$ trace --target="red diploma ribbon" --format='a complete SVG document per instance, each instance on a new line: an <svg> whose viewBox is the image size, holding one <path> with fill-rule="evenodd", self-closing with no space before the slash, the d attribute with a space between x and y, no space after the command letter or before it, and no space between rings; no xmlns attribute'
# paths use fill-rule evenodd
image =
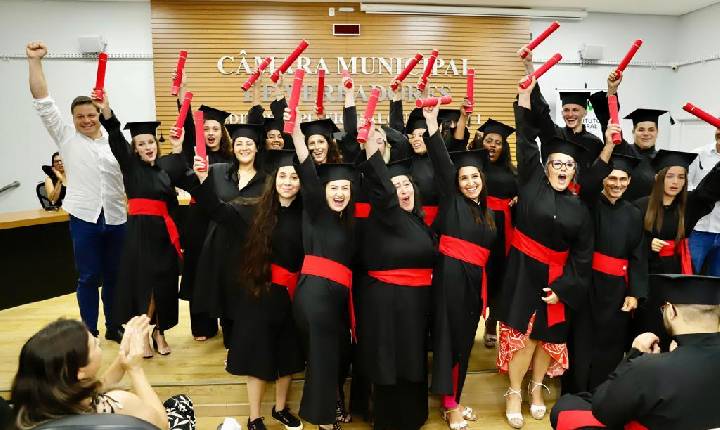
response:
<svg viewBox="0 0 720 430"><path fill-rule="evenodd" d="M95 86L93 90L96 98L100 101L103 101L104 97L103 90L104 92L104 86L106 71L106 67L108 56L105 52L100 52L98 58L98 65L97 69L96 82Z"/></svg>
<svg viewBox="0 0 720 430"><path fill-rule="evenodd" d="M202 111L194 111L193 116L194 122L196 135L195 140L195 151L196 155L207 161L206 145L204 133L204 115Z"/></svg>
<svg viewBox="0 0 720 430"><path fill-rule="evenodd" d="M620 63L615 71L618 77L622 75L622 73L626 68L629 64L634 56L642 45L643 41L641 39L637 39L633 44Z"/></svg>
<svg viewBox="0 0 720 430"><path fill-rule="evenodd" d="M175 128L179 131L171 137L178 139L180 137L181 129L182 128L188 113L189 109L193 96L193 92L186 92L184 96L183 102L179 113L175 123Z"/></svg>
<svg viewBox="0 0 720 430"><path fill-rule="evenodd" d="M448 95L440 97L431 97L424 99L416 99L416 107L418 108L433 107L439 104L442 105L446 105L452 103L452 97Z"/></svg>
<svg viewBox="0 0 720 430"><path fill-rule="evenodd" d="M433 70L434 64L439 54L438 50L434 49L431 54L429 58L425 68L422 76L419 81L418 86L418 90L424 90L428 82L428 79Z"/></svg>
<svg viewBox="0 0 720 430"><path fill-rule="evenodd" d="M295 49L286 59L280 66L271 76L271 80L275 83L278 81L280 74L285 73L290 66L302 53L309 45L307 41L301 40L297 47Z"/></svg>
<svg viewBox="0 0 720 430"><path fill-rule="evenodd" d="M243 91L247 91L257 80L260 76L262 72L266 69L272 60L272 57L265 57L261 63L255 71L250 75L246 81L242 86Z"/></svg>
<svg viewBox="0 0 720 430"><path fill-rule="evenodd" d="M555 20L551 25L529 43L526 47L528 50L532 51L548 37L560 27L560 24ZM527 52L523 51L520 58L524 58L527 56Z"/></svg>
<svg viewBox="0 0 720 430"><path fill-rule="evenodd" d="M619 116L619 111L617 97L616 95L609 95L608 98L608 104L610 115L610 120L611 124L616 125L620 125ZM622 142L622 137L621 133L612 133L612 139L613 143L617 145Z"/></svg>
<svg viewBox="0 0 720 430"><path fill-rule="evenodd" d="M525 89L529 87L532 81L530 77L534 76L536 80L537 80L562 59L562 54L557 53L546 62L525 79L520 85L521 88Z"/></svg>
<svg viewBox="0 0 720 430"><path fill-rule="evenodd" d="M174 78L171 90L171 96L177 96L179 91L180 86L182 81L182 77L184 68L188 53L189 52L185 50L181 50L179 53L178 62L177 62L175 78Z"/></svg>
<svg viewBox="0 0 720 430"><path fill-rule="evenodd" d="M317 92L316 105L317 111L317 115L322 115L324 112L323 101L324 97L325 77L325 69L318 69L318 77Z"/></svg>
<svg viewBox="0 0 720 430"><path fill-rule="evenodd" d="M376 87L372 89L371 94L369 97L368 104L364 113L363 125L359 128L358 132L357 141L360 143L366 143L368 137L371 124L371 120L374 115L378 101L380 93L380 89Z"/></svg>
<svg viewBox="0 0 720 430"><path fill-rule="evenodd" d="M683 106L683 110L689 113L694 115L700 119L704 121L717 128L720 128L720 119L710 114L703 110L688 102Z"/></svg>
<svg viewBox="0 0 720 430"><path fill-rule="evenodd" d="M300 98L300 94L305 73L303 69L299 68L295 70L293 83L290 100L289 101L288 106L290 110L291 118L284 123L284 133L292 133L297 119L297 108Z"/></svg>
<svg viewBox="0 0 720 430"><path fill-rule="evenodd" d="M466 106L465 111L468 115L473 112L474 102L474 87L475 69L471 68L467 70L466 97L470 104L469 106Z"/></svg>
<svg viewBox="0 0 720 430"><path fill-rule="evenodd" d="M420 53L416 53L416 54L408 63L405 68L401 73L396 76L395 81L398 82L390 86L393 91L397 90L398 84L404 80L410 73L424 56Z"/></svg>
<svg viewBox="0 0 720 430"><path fill-rule="evenodd" d="M353 81L350 73L347 69L343 69L341 73L342 78L347 78L344 83L345 88L350 89L353 87Z"/></svg>

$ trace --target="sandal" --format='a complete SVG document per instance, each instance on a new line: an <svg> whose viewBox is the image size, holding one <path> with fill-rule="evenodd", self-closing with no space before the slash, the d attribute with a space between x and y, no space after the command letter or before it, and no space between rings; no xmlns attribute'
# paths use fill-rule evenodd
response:
<svg viewBox="0 0 720 430"><path fill-rule="evenodd" d="M546 405L537 405L532 403L532 393L538 388L545 389L550 394L549 388L541 382L540 383L530 380L528 384L528 393L530 397L530 411L533 418L537 420L542 420L546 413Z"/></svg>
<svg viewBox="0 0 720 430"><path fill-rule="evenodd" d="M206 336L197 336L193 337L194 340L199 342L203 342L208 340L208 337Z"/></svg>
<svg viewBox="0 0 720 430"><path fill-rule="evenodd" d="M450 420L450 416L452 412L460 412L460 406L457 407L452 409L441 409L441 415L442 419L446 422L451 430L464 430L468 429L468 422L464 419L458 422L452 423ZM465 411L463 409L463 416Z"/></svg>
<svg viewBox="0 0 720 430"><path fill-rule="evenodd" d="M155 329L152 334L152 343L153 349L163 356L169 355L172 352L168 344L167 346L167 341L165 341L166 346L161 349L157 340L156 335L162 336L164 340L164 333L157 329Z"/></svg>
<svg viewBox="0 0 720 430"><path fill-rule="evenodd" d="M465 420L470 421L477 421L478 419L477 415L475 414L473 409L470 407L463 407L462 411L463 417Z"/></svg>
<svg viewBox="0 0 720 430"><path fill-rule="evenodd" d="M350 413L346 410L344 401L342 398L338 398L336 404L336 423L347 423L351 422L352 418ZM334 430L339 430L338 428Z"/></svg>
<svg viewBox="0 0 720 430"><path fill-rule="evenodd" d="M505 415L509 425L513 428L518 429L522 428L524 425L524 420L523 416L521 412L507 412L507 406ZM508 388L504 395L506 398L512 395L517 395L522 401L522 395L521 391Z"/></svg>
<svg viewBox="0 0 720 430"><path fill-rule="evenodd" d="M498 335L494 334L485 333L483 337L484 346L489 349L492 349L496 347L497 343L497 336Z"/></svg>

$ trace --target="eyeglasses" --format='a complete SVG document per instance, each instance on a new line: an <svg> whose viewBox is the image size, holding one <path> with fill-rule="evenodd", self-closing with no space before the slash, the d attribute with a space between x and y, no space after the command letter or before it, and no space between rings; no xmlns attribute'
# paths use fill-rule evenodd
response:
<svg viewBox="0 0 720 430"><path fill-rule="evenodd" d="M573 169L577 166L576 165L575 161L568 161L564 162L559 160L554 160L547 163L554 168L556 170L560 170L564 165L567 169L571 170Z"/></svg>

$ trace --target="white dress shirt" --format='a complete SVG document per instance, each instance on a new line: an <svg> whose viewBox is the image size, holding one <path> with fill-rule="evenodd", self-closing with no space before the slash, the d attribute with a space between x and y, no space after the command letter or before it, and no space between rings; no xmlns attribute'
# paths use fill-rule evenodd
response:
<svg viewBox="0 0 720 430"><path fill-rule="evenodd" d="M106 223L112 225L118 225L126 222L126 200L121 171L108 143L107 136L104 135L97 139L92 139L76 131L73 125L63 122L60 111L53 99L49 96L33 101L34 106L50 135L58 146L64 165L67 182L67 193L62 205L63 209L72 215L87 222L95 223L103 210Z"/></svg>
<svg viewBox="0 0 720 430"><path fill-rule="evenodd" d="M702 180L713 168L720 160L720 155L717 150L716 144L712 143L701 148L698 155L689 168L688 185L688 190L694 190ZM699 220L694 229L700 231L714 233L720 233L720 202L715 204L713 211Z"/></svg>

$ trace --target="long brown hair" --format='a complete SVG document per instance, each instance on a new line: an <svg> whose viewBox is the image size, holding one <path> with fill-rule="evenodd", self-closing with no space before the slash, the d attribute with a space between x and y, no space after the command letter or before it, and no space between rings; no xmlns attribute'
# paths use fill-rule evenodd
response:
<svg viewBox="0 0 720 430"><path fill-rule="evenodd" d="M644 227L646 231L651 232L655 231L659 232L663 225L664 211L663 198L664 194L665 178L670 167L666 167L659 171L656 176L649 198L648 204L644 219ZM688 182L686 176L682 189L675 199L678 199L678 222L675 240L677 242L685 238L685 212L687 200L687 188Z"/></svg>
<svg viewBox="0 0 720 430"><path fill-rule="evenodd" d="M226 157L230 157L233 156L232 144L229 133L226 128L225 124L221 123L221 137L220 144L216 152Z"/></svg>
<svg viewBox="0 0 720 430"><path fill-rule="evenodd" d="M488 197L486 177L482 171L478 169L482 183L482 186L478 200L478 205L472 204L470 206L476 224L486 224L491 230L495 230L496 228L493 216L488 209L487 204L487 197ZM459 168L455 179L458 180L457 176L459 176ZM462 194L462 192L458 190Z"/></svg>
<svg viewBox="0 0 720 430"><path fill-rule="evenodd" d="M342 155L339 149L339 145L333 137L322 133L315 133L321 135L325 139L328 144L328 153L326 159L326 163L342 163L343 159ZM311 135L307 135L309 136L305 136L305 140L306 146Z"/></svg>

